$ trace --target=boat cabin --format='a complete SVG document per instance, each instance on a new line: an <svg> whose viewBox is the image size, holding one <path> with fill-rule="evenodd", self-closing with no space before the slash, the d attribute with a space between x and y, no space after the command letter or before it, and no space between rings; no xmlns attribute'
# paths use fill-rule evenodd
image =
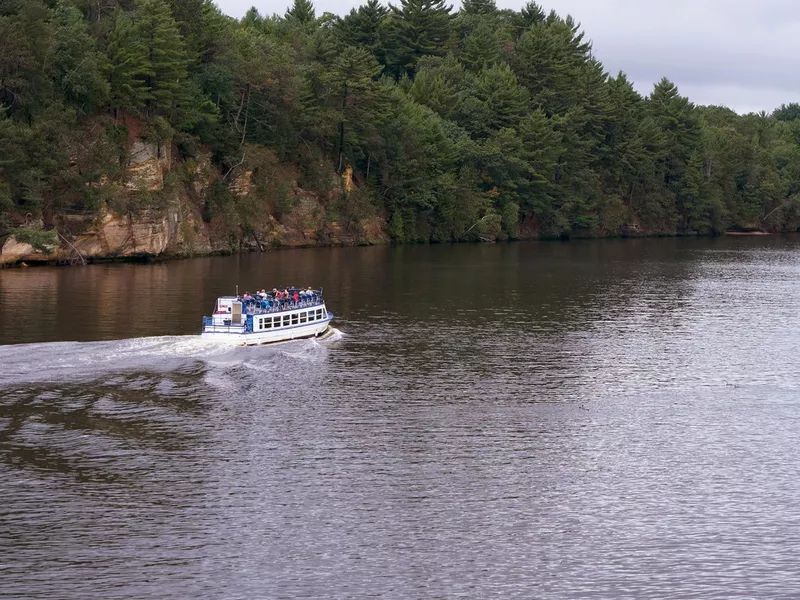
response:
<svg viewBox="0 0 800 600"><path fill-rule="evenodd" d="M202 330L204 334L243 334L269 332L326 324L332 319L326 309L321 290L288 288L289 290L258 293L254 295L246 294L242 296L224 296L217 299L213 315L204 317ZM318 328L314 327L315 333Z"/></svg>

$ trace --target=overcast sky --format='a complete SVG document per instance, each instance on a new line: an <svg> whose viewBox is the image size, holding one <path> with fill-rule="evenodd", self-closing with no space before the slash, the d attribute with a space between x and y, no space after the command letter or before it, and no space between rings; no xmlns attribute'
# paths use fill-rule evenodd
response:
<svg viewBox="0 0 800 600"><path fill-rule="evenodd" d="M654 83L665 75L674 81L682 93L696 103L726 105L741 113L764 110L768 112L784 103L800 102L800 55L796 42L800 37L800 0L545 0L539 3L547 10L553 9L561 15L572 14L593 42L594 52L612 75L623 69L642 94L648 94ZM263 14L284 13L290 2L286 0L216 0L219 7L229 15L240 17L253 5ZM363 3L356 0L315 0L318 16L326 11L342 14ZM497 0L498 7L519 9L526 0Z"/></svg>

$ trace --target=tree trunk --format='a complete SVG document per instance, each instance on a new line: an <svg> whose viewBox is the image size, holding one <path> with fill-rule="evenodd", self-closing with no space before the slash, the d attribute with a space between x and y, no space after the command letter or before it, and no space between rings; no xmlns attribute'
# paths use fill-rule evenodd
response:
<svg viewBox="0 0 800 600"><path fill-rule="evenodd" d="M240 131L239 126L239 120L244 107L246 97L249 87L249 83L242 91L240 102L240 105L237 112L234 123L234 126L237 131Z"/></svg>
<svg viewBox="0 0 800 600"><path fill-rule="evenodd" d="M347 85L345 82L342 104L342 117L339 126L338 165L337 172L341 174L343 170L344 152L344 139L345 133L344 112L346 107L347 97Z"/></svg>
<svg viewBox="0 0 800 600"><path fill-rule="evenodd" d="M248 84L247 93L247 100L245 110L245 116L244 123L242 129L242 136L240 144L240 149L244 145L246 137L247 129L249 114L249 106L251 93L251 89Z"/></svg>

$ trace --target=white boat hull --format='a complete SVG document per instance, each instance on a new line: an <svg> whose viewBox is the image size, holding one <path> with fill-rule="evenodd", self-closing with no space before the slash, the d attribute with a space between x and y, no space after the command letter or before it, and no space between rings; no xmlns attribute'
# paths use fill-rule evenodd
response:
<svg viewBox="0 0 800 600"><path fill-rule="evenodd" d="M225 331L205 331L200 335L205 339L215 340L240 345L260 345L322 336L330 332L330 318L312 323L269 331L253 332L245 332L243 328L232 327Z"/></svg>

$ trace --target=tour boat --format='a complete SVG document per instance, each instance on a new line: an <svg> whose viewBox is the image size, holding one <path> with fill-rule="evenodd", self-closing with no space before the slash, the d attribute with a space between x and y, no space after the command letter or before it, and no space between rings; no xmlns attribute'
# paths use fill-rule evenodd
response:
<svg viewBox="0 0 800 600"><path fill-rule="evenodd" d="M322 336L331 333L330 323L334 315L327 311L321 290L306 289L301 291L292 287L287 290L240 296L222 296L217 299L213 315L203 317L202 337L233 342L242 345L255 345Z"/></svg>

